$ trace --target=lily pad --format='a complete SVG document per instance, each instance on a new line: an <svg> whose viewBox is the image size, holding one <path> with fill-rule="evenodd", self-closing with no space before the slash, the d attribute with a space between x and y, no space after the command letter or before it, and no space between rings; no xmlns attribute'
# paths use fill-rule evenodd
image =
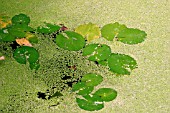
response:
<svg viewBox="0 0 170 113"><path fill-rule="evenodd" d="M10 42L15 41L15 38L7 32L7 29L1 29L0 32L0 41L4 41L8 42L9 41Z"/></svg>
<svg viewBox="0 0 170 113"><path fill-rule="evenodd" d="M81 49L85 46L85 40L82 35L79 34L75 32L71 31L66 31L62 33L60 33L60 34L56 36L56 44L60 47L66 50L75 51L77 51Z"/></svg>
<svg viewBox="0 0 170 113"><path fill-rule="evenodd" d="M103 37L108 40L111 41L113 41L114 38L117 37L118 33L124 29L128 28L124 25L120 24L117 22L113 23L114 24L111 23L106 25L102 27L101 31L102 37Z"/></svg>
<svg viewBox="0 0 170 113"><path fill-rule="evenodd" d="M99 62L105 60L109 57L111 53L111 49L108 45L102 44L89 44L91 45L87 45L83 50L83 56L88 56L88 59L92 61L96 61Z"/></svg>
<svg viewBox="0 0 170 113"><path fill-rule="evenodd" d="M30 27L25 24L21 25L22 24L15 24L17 25L13 25L8 28L7 27L7 32L10 32L8 33L16 38L21 38L26 37L26 33L34 30L33 29L33 28Z"/></svg>
<svg viewBox="0 0 170 113"><path fill-rule="evenodd" d="M84 83L88 86L96 86L102 82L103 81L103 77L101 75L93 74L89 73L89 74L84 75L81 80L81 82L86 82Z"/></svg>
<svg viewBox="0 0 170 113"><path fill-rule="evenodd" d="M26 61L27 59L30 64L37 62L37 61L39 57L39 53L38 52L35 48L27 46L23 46L21 47L16 49L13 54L14 59L19 63L24 64L26 64Z"/></svg>
<svg viewBox="0 0 170 113"><path fill-rule="evenodd" d="M22 24L28 25L30 23L30 19L27 15L23 14L18 14L20 15L16 15L13 17L12 18L11 22L12 20L12 24L20 24L24 25Z"/></svg>
<svg viewBox="0 0 170 113"><path fill-rule="evenodd" d="M93 95L97 95L101 97L102 100L106 102L114 100L117 96L117 91L113 90L115 89L107 88L100 88L100 89L96 91Z"/></svg>
<svg viewBox="0 0 170 113"><path fill-rule="evenodd" d="M41 26L37 28L37 32L47 34L55 32L60 30L61 26L56 25L48 23L43 23L46 25L42 26Z"/></svg>
<svg viewBox="0 0 170 113"><path fill-rule="evenodd" d="M75 27L75 32L79 33L80 34L84 37L85 37L88 42L89 42L100 37L101 33L100 28L95 24L89 23L87 24L81 25L76 28Z"/></svg>
<svg viewBox="0 0 170 113"><path fill-rule="evenodd" d="M108 59L108 65L111 71L118 74L126 75L130 75L130 73L133 69L137 68L137 64L135 59L127 55L122 54L118 54L112 53L110 57Z"/></svg>
<svg viewBox="0 0 170 113"><path fill-rule="evenodd" d="M77 102L79 107L82 109L90 111L94 111L99 110L103 108L104 108L104 104L102 100L99 96L95 95L91 95L91 96L88 95L84 98L86 98L86 100L84 99L76 98L76 102Z"/></svg>
<svg viewBox="0 0 170 113"><path fill-rule="evenodd" d="M126 44L137 44L143 42L147 35L145 32L138 29L130 28L126 29L125 29L119 32L118 37L117 35L118 40Z"/></svg>
<svg viewBox="0 0 170 113"><path fill-rule="evenodd" d="M38 63L38 59L35 63L30 63L30 69L33 70L33 69L38 70L40 66L39 61Z"/></svg>
<svg viewBox="0 0 170 113"><path fill-rule="evenodd" d="M78 91L77 94L82 95L87 95L91 93L93 91L94 87L92 86L88 86L84 83L86 82L78 82L78 83L73 85L72 90L73 91Z"/></svg>

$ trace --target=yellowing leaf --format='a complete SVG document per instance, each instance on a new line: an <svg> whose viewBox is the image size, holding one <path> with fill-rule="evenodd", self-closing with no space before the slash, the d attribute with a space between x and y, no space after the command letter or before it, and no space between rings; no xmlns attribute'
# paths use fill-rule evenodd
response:
<svg viewBox="0 0 170 113"><path fill-rule="evenodd" d="M75 31L76 32L80 34L84 37L85 37L88 42L89 42L100 37L101 33L100 28L95 24L90 23L82 25L81 25L76 28Z"/></svg>
<svg viewBox="0 0 170 113"><path fill-rule="evenodd" d="M8 25L11 24L11 19L10 21L9 17L5 16L1 15L3 16L0 16L0 29L4 28Z"/></svg>
<svg viewBox="0 0 170 113"><path fill-rule="evenodd" d="M32 45L27 39L23 38L19 39L16 39L16 42L20 45L22 46L23 45L32 47Z"/></svg>

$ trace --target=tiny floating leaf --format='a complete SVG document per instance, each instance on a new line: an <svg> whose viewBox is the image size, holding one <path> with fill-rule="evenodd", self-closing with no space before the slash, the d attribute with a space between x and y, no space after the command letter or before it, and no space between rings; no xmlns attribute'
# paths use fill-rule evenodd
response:
<svg viewBox="0 0 170 113"><path fill-rule="evenodd" d="M96 91L93 95L99 95L97 96L101 97L102 100L106 102L114 100L117 96L117 91L113 90L115 89L107 88L100 88L100 89Z"/></svg>
<svg viewBox="0 0 170 113"><path fill-rule="evenodd" d="M77 51L81 49L85 46L85 40L82 35L79 34L75 32L71 31L66 31L62 33L60 33L60 34L56 36L56 44L60 47L66 50L75 51Z"/></svg>
<svg viewBox="0 0 170 113"><path fill-rule="evenodd" d="M126 75L130 75L131 70L135 69L136 67L137 69L137 65L136 60L131 57L127 55L122 54L118 54L112 53L110 57L108 59L108 65L111 71L118 74Z"/></svg>
<svg viewBox="0 0 170 113"><path fill-rule="evenodd" d="M108 40L110 41L114 41L112 40L117 36L120 31L127 28L125 25L122 25L117 22L113 23L114 24L111 23L106 25L102 27L101 31L102 37L103 37Z"/></svg>
<svg viewBox="0 0 170 113"><path fill-rule="evenodd" d="M23 46L21 47L16 49L13 54L14 59L19 63L24 64L26 64L26 61L27 59L30 64L37 62L37 61L39 57L39 53L38 52L35 48L27 46Z"/></svg>
<svg viewBox="0 0 170 113"><path fill-rule="evenodd" d="M126 44L137 44L143 42L147 35L145 32L138 29L130 28L126 29L125 29L119 32L118 37L117 35L118 40Z"/></svg>
<svg viewBox="0 0 170 113"><path fill-rule="evenodd" d="M80 34L87 39L88 43L89 42L100 37L101 33L100 28L95 24L90 23L82 25L81 25L76 28L75 27L75 32L79 33Z"/></svg>
<svg viewBox="0 0 170 113"><path fill-rule="evenodd" d="M102 82L103 81L103 77L101 75L93 74L89 73L89 74L84 75L81 80L81 82L86 82L84 83L88 86L96 86Z"/></svg>
<svg viewBox="0 0 170 113"><path fill-rule="evenodd" d="M89 44L91 45L87 45L83 50L83 56L88 56L88 59L92 61L96 61L99 62L105 60L109 57L111 53L111 49L108 45L102 44Z"/></svg>

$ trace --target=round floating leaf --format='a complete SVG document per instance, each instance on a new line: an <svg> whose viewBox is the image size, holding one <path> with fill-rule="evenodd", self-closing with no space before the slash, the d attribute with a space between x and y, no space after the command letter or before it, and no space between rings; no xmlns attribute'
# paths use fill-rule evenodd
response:
<svg viewBox="0 0 170 113"><path fill-rule="evenodd" d="M47 34L55 32L60 30L61 27L57 25L55 25L48 23L43 23L46 25L42 26L41 26L37 28L37 32Z"/></svg>
<svg viewBox="0 0 170 113"><path fill-rule="evenodd" d="M93 91L94 87L92 86L88 86L83 82L78 82L78 83L73 85L72 90L74 91L78 91L77 95L78 94L81 95L87 95L91 93Z"/></svg>
<svg viewBox="0 0 170 113"><path fill-rule="evenodd" d="M60 47L66 50L75 51L77 51L81 49L85 46L85 39L82 37L83 36L75 32L71 31L66 31L62 33L60 33L60 34L56 36L56 44Z"/></svg>
<svg viewBox="0 0 170 113"><path fill-rule="evenodd" d="M86 38L88 42L89 42L100 37L101 33L100 28L95 24L89 23L87 24L81 25L76 28L75 31L76 32L80 34Z"/></svg>
<svg viewBox="0 0 170 113"><path fill-rule="evenodd" d="M12 19L12 24L23 24L28 25L30 23L30 19L27 15L23 14L18 14L20 15L15 15Z"/></svg>
<svg viewBox="0 0 170 113"><path fill-rule="evenodd" d="M33 29L25 24L20 25L22 24L15 24L17 25L13 25L7 29L10 35L14 36L16 38L21 38L26 37L26 33L30 31L33 31Z"/></svg>
<svg viewBox="0 0 170 113"><path fill-rule="evenodd" d="M14 52L13 56L15 60L19 63L24 64L26 64L26 61L27 59L30 64L37 62L38 58L39 58L39 54L37 50L35 48L27 46L23 46L21 47L16 49Z"/></svg>
<svg viewBox="0 0 170 113"><path fill-rule="evenodd" d="M38 43L38 39L35 35L30 33L26 33L26 39L30 41L28 42Z"/></svg>
<svg viewBox="0 0 170 113"><path fill-rule="evenodd" d="M93 95L97 95L101 97L102 100L107 102L110 101L114 100L117 96L117 91L113 90L115 89L107 88L100 88L100 89L96 91Z"/></svg>
<svg viewBox="0 0 170 113"><path fill-rule="evenodd" d="M104 103L103 103L101 98L99 96L95 95L90 95L92 96L86 96L86 100L84 99L76 98L76 102L77 102L79 107L82 109L90 111L100 110L100 109L104 108Z"/></svg>
<svg viewBox="0 0 170 113"><path fill-rule="evenodd" d="M117 36L120 31L127 28L125 25L122 25L117 22L115 23L111 24L113 23L109 24L108 24L102 27L101 31L102 37L103 37L108 40L110 41L114 41L112 40Z"/></svg>
<svg viewBox="0 0 170 113"><path fill-rule="evenodd" d="M108 59L108 65L111 71L115 72L114 73L126 75L130 75L130 71L138 67L137 66L136 60L131 57L127 55L122 54L118 54L112 53L110 57Z"/></svg>
<svg viewBox="0 0 170 113"><path fill-rule="evenodd" d="M89 74L84 75L81 80L81 82L86 82L84 83L88 86L96 86L102 82L103 81L103 77L101 75L93 74L89 73Z"/></svg>
<svg viewBox="0 0 170 113"><path fill-rule="evenodd" d="M120 32L119 31L118 37L117 35L118 40L126 44L135 44L143 42L147 35L145 32L138 29L130 28L126 29L125 29Z"/></svg>
<svg viewBox="0 0 170 113"><path fill-rule="evenodd" d="M109 46L104 44L99 45L101 44L89 44L91 45L87 45L83 50L83 55L86 56L88 55L88 59L92 61L96 61L99 62L105 60L110 56L111 52L111 50Z"/></svg>
<svg viewBox="0 0 170 113"><path fill-rule="evenodd" d="M10 42L15 41L15 37L11 35L7 32L7 29L1 29L0 32L0 41L9 41Z"/></svg>

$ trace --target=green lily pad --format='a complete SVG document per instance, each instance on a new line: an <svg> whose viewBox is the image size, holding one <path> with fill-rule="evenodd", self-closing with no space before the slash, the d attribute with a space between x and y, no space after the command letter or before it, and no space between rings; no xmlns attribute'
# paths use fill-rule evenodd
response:
<svg viewBox="0 0 170 113"><path fill-rule="evenodd" d="M110 57L108 59L108 65L111 71L118 74L126 75L130 75L130 73L133 69L137 68L137 65L136 60L131 57L127 55L122 54L118 54L112 53Z"/></svg>
<svg viewBox="0 0 170 113"><path fill-rule="evenodd" d="M60 47L66 50L75 51L77 51L81 49L85 46L85 40L82 35L79 34L75 32L71 31L66 31L62 33L60 33L60 34L56 36L56 44Z"/></svg>
<svg viewBox="0 0 170 113"><path fill-rule="evenodd" d="M16 15L13 17L12 18L11 22L12 20L12 24L23 24L28 25L30 23L30 19L27 15L23 14L18 14L20 15Z"/></svg>
<svg viewBox="0 0 170 113"><path fill-rule="evenodd" d="M115 89L107 88L100 88L100 89L96 91L93 95L97 95L101 97L102 100L106 102L114 100L117 96L117 91L113 90Z"/></svg>
<svg viewBox="0 0 170 113"><path fill-rule="evenodd" d="M104 104L102 100L99 96L95 95L91 95L91 96L88 95L84 98L86 98L86 100L84 99L76 98L76 102L77 102L79 107L82 109L89 111L94 111L99 110L103 108L104 108Z"/></svg>
<svg viewBox="0 0 170 113"><path fill-rule="evenodd" d="M82 25L81 25L76 28L75 27L75 32L79 33L80 34L87 39L88 43L89 42L100 37L101 33L100 28L95 24L90 23Z"/></svg>
<svg viewBox="0 0 170 113"><path fill-rule="evenodd" d="M61 26L56 25L48 23L43 23L46 25L42 26L41 26L37 28L37 32L47 34L55 32L60 30Z"/></svg>
<svg viewBox="0 0 170 113"><path fill-rule="evenodd" d="M126 44L137 44L143 42L147 35L145 32L138 29L130 28L126 29L125 29L119 32L118 37L117 35L118 40Z"/></svg>
<svg viewBox="0 0 170 113"><path fill-rule="evenodd" d="M23 46L21 47L16 49L13 54L14 59L19 63L24 64L26 64L26 61L27 59L30 64L37 62L37 61L39 57L39 53L38 52L35 48L27 46Z"/></svg>
<svg viewBox="0 0 170 113"><path fill-rule="evenodd" d="M13 25L7 28L8 31L10 35L14 36L16 38L22 38L26 37L26 33L32 31L33 31L33 29L27 25L25 24L20 25L22 24L15 24L17 25Z"/></svg>
<svg viewBox="0 0 170 113"><path fill-rule="evenodd" d="M91 45L87 45L83 50L83 56L88 56L88 59L92 61L96 61L99 62L105 60L109 57L111 53L111 49L108 45L102 44L89 44Z"/></svg>
<svg viewBox="0 0 170 113"><path fill-rule="evenodd" d="M91 93L93 91L94 87L92 86L88 86L83 82L78 82L78 83L73 85L72 90L73 91L78 91L77 94L82 95L87 95Z"/></svg>
<svg viewBox="0 0 170 113"><path fill-rule="evenodd" d="M1 29L0 32L0 41L4 41L9 42L15 41L15 37L9 34L7 30L8 29Z"/></svg>
<svg viewBox="0 0 170 113"><path fill-rule="evenodd" d="M113 23L109 24L108 24L102 27L101 31L102 37L103 37L108 40L111 41L113 41L114 38L117 37L118 33L124 29L128 28L124 25L120 24L117 22L114 23L112 24Z"/></svg>
<svg viewBox="0 0 170 113"><path fill-rule="evenodd" d="M84 75L81 80L81 82L86 82L84 83L88 86L96 86L102 82L103 81L103 77L101 75L93 74L89 73L89 74Z"/></svg>

